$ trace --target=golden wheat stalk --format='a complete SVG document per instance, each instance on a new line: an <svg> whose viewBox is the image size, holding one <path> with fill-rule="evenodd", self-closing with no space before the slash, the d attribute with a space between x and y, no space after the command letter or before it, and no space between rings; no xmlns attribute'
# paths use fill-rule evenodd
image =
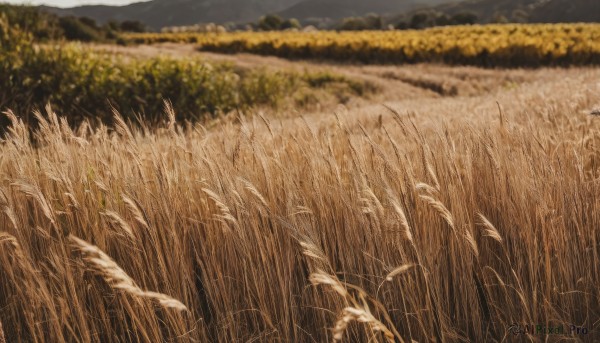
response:
<svg viewBox="0 0 600 343"><path fill-rule="evenodd" d="M3 112L3 114L10 120L10 125L7 129L7 134L5 138L9 139L12 143L16 147L21 151L25 150L29 147L30 139L29 130L23 120L19 118L10 110Z"/></svg>
<svg viewBox="0 0 600 343"><path fill-rule="evenodd" d="M6 343L6 341L3 328L2 323L0 320L0 343Z"/></svg>
<svg viewBox="0 0 600 343"><path fill-rule="evenodd" d="M129 224L117 213L113 211L107 211L100 214L106 217L108 221L118 229L122 230L122 232L126 234L130 239L135 240L135 236L133 230ZM118 235L122 233L117 231Z"/></svg>
<svg viewBox="0 0 600 343"><path fill-rule="evenodd" d="M15 248L19 248L19 245L17 239L13 236L8 233L4 232L0 232L0 243L7 243Z"/></svg>
<svg viewBox="0 0 600 343"><path fill-rule="evenodd" d="M320 249L314 244L309 242L301 241L300 240L300 244L303 249L302 253L306 256L322 262L327 262L327 260L324 254L321 249Z"/></svg>
<svg viewBox="0 0 600 343"><path fill-rule="evenodd" d="M455 225L453 217L450 211L439 201L431 197L423 195L420 195L421 199L422 199L428 203L430 207L432 207L446 222L450 227L453 230L455 230Z"/></svg>
<svg viewBox="0 0 600 343"><path fill-rule="evenodd" d="M244 188L247 190L258 199L264 208L268 208L268 206L267 202L263 196L254 185L250 182L242 178L237 178L244 184Z"/></svg>
<svg viewBox="0 0 600 343"><path fill-rule="evenodd" d="M138 298L151 300L156 302L163 307L174 309L180 311L189 311L187 307L180 301L162 293L145 291L138 287L134 280L111 258L99 248L71 234L68 238L72 245L82 253L83 258L91 272L102 277L113 289L119 290Z"/></svg>
<svg viewBox="0 0 600 343"><path fill-rule="evenodd" d="M30 184L24 181L15 181L10 185L17 188L21 192L27 196L33 198L40 206L42 212L51 223L54 224L56 223L54 212L50 204L38 186Z"/></svg>
<svg viewBox="0 0 600 343"><path fill-rule="evenodd" d="M403 228L406 238L409 242L414 243L414 241L413 234L404 211L402 207L399 202L394 199L390 197L390 200L395 211L398 217L400 222L400 226Z"/></svg>
<svg viewBox="0 0 600 343"><path fill-rule="evenodd" d="M431 163L429 156L431 152L429 146L425 143L424 142L421 146L421 155L423 162L424 165L428 175L429 175L434 184L435 188L438 192L441 188L439 181L439 180L436 174L433 166Z"/></svg>
<svg viewBox="0 0 600 343"><path fill-rule="evenodd" d="M478 218L479 216L480 221L479 225L485 228L485 236L489 237L495 240L500 243L503 241L502 237L498 231L495 227L482 213L478 213Z"/></svg>
<svg viewBox="0 0 600 343"><path fill-rule="evenodd" d="M336 278L320 270L319 269L316 273L312 273L309 278L310 282L315 286L318 285L326 285L330 286L340 295L344 298L348 296L348 292L342 283Z"/></svg>
<svg viewBox="0 0 600 343"><path fill-rule="evenodd" d="M385 280L389 282L391 282L394 278L395 277L404 273L411 269L416 265L413 264L406 264L396 268L386 275Z"/></svg>
<svg viewBox="0 0 600 343"><path fill-rule="evenodd" d="M381 219L384 215L384 208L380 201L373 191L370 187L366 186L363 190L363 196L364 196L361 200L366 204L368 209L370 213L375 213Z"/></svg>
<svg viewBox="0 0 600 343"><path fill-rule="evenodd" d="M130 141L134 140L133 139L133 135L127 124L119 112L114 109L113 110L113 114L114 126L116 131L120 136L125 138Z"/></svg>
<svg viewBox="0 0 600 343"><path fill-rule="evenodd" d="M465 230L465 239L474 255L477 257L479 256L479 251L477 243L473 235L469 229L467 227Z"/></svg>
<svg viewBox="0 0 600 343"><path fill-rule="evenodd" d="M415 189L418 191L422 191L427 193L431 195L436 193L439 191L434 187L432 186L422 182L420 182L415 185Z"/></svg>
<svg viewBox="0 0 600 343"><path fill-rule="evenodd" d="M11 253L20 259L24 259L26 257L25 256L18 241L16 237L6 232L4 232L0 231L0 245L1 245L5 243L12 247L12 249Z"/></svg>
<svg viewBox="0 0 600 343"><path fill-rule="evenodd" d="M164 106L164 111L166 114L168 118L167 127L168 131L175 132L176 120L176 116L175 111L172 104L170 100L164 100L163 104Z"/></svg>
<svg viewBox="0 0 600 343"><path fill-rule="evenodd" d="M146 229L148 229L149 225L141 208L141 207L138 202L124 195L123 194L122 198L127 207L130 212L134 217L134 218L140 225Z"/></svg>
<svg viewBox="0 0 600 343"><path fill-rule="evenodd" d="M348 326L351 322L355 321L366 324L374 331L382 332L388 342L395 342L395 336L383 323L378 320L370 313L363 309L351 307L346 307L342 312L340 318L337 322L333 332L334 334L334 341L341 341Z"/></svg>
<svg viewBox="0 0 600 343"><path fill-rule="evenodd" d="M225 222L231 223L236 229L240 227L239 226L237 220L231 213L229 208L221 199L216 193L206 188L202 188L203 192L204 192L208 195L210 199L212 199L215 204L219 209L222 214L216 217Z"/></svg>
<svg viewBox="0 0 600 343"><path fill-rule="evenodd" d="M2 189L0 189L0 211L4 213L9 220L15 230L18 230L17 222L17 218L16 215L10 205L8 199L6 195Z"/></svg>

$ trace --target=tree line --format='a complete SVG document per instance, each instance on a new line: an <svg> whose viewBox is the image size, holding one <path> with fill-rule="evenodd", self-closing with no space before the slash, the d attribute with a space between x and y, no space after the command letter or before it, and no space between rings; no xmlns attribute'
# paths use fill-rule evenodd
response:
<svg viewBox="0 0 600 343"><path fill-rule="evenodd" d="M436 26L469 25L477 23L481 20L476 13L466 11L450 15L443 13L431 11L420 11L410 15L394 20L378 14L371 13L364 16L352 17L347 17L337 21L333 21L324 19L321 23L317 23L318 29L324 29L344 31L380 30L395 29L401 30L410 29L423 29ZM245 30L266 31L280 31L302 29L302 23L297 19L293 18L287 19L275 14L269 14L262 17L256 22L237 27L237 29Z"/></svg>

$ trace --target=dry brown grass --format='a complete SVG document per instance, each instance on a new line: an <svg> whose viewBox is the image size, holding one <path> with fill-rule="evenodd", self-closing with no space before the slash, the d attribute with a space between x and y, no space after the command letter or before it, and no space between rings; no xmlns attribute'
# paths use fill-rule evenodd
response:
<svg viewBox="0 0 600 343"><path fill-rule="evenodd" d="M377 116L355 112L280 122L258 117L223 123L209 130L200 126L180 127L171 122L156 130L132 128L120 120L117 129L83 127L73 131L51 111L34 135L11 113L12 128L0 147L0 317L7 342L204 342L273 341L296 342L349 341L490 342L510 340L507 329L512 323L573 324L589 328L588 337L544 336L530 338L541 341L598 339L600 308L600 122L588 113L600 103L600 93L595 90L598 71L573 71L573 81L562 80L496 96L423 103L415 116L403 110L417 99L378 109ZM502 104L501 122L496 100Z"/></svg>

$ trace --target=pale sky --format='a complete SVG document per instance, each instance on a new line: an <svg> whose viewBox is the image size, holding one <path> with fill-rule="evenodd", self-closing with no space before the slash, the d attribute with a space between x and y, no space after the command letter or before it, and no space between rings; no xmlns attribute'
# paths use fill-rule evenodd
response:
<svg viewBox="0 0 600 343"><path fill-rule="evenodd" d="M0 3L21 4L28 4L37 5L42 4L54 6L59 7L71 7L83 5L95 4L118 5L123 5L135 2L139 2L144 0L0 0Z"/></svg>

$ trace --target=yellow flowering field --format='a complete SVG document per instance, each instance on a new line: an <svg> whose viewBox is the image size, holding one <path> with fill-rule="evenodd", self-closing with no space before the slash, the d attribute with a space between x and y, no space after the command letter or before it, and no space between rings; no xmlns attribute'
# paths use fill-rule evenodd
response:
<svg viewBox="0 0 600 343"><path fill-rule="evenodd" d="M344 62L377 63L411 63L428 62L490 66L502 66L587 65L600 64L600 24L510 24L508 25L483 25L440 27L424 30L340 32L332 31L308 32L245 32L200 34L196 33L162 34L130 34L123 37L127 43L146 44L165 42L197 43L200 50L225 53L251 53L297 59L322 59Z"/></svg>

